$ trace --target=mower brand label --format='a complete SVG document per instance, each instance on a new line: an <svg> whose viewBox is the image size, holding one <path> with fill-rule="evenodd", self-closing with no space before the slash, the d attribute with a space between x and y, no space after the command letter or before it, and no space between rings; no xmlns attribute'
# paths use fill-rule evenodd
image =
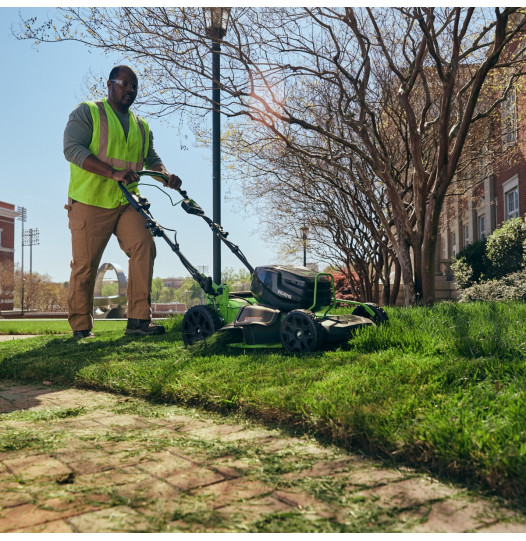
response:
<svg viewBox="0 0 526 541"><path fill-rule="evenodd" d="M278 295L279 295L286 298L291 299L292 299L292 295L288 293L278 289L277 291Z"/></svg>

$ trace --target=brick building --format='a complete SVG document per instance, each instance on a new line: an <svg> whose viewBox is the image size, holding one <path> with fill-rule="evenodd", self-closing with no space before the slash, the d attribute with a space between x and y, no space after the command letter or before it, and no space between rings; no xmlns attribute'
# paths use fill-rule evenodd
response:
<svg viewBox="0 0 526 541"><path fill-rule="evenodd" d="M505 100L499 107L487 127L476 156L471 167L463 173L466 178L458 178L451 188L441 218L439 245L439 273L450 274L449 265L452 258L469 244L483 239L509 219L526 215L526 101L520 90L512 89Z"/></svg>
<svg viewBox="0 0 526 541"><path fill-rule="evenodd" d="M14 205L0 201L0 272L13 272L14 268L14 254L15 232L15 219L19 214L15 209ZM9 292L5 298L1 291L3 289L5 294L5 288L6 284L0 284L0 295L1 310L13 310L13 298ZM2 280L6 281L5 274Z"/></svg>

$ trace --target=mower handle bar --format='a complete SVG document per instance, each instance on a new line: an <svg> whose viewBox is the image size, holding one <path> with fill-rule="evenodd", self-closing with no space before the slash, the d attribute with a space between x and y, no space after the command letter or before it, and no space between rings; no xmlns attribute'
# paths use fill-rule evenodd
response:
<svg viewBox="0 0 526 541"><path fill-rule="evenodd" d="M162 237L179 258L181 262L193 278L198 283L205 293L214 295L215 291L212 285L212 279L199 272L189 261L180 250L175 234L174 239L174 243L170 240L162 228L154 219L149 210L150 205L148 201L140 195L130 192L120 180L118 184L125 197L135 210L139 212L146 220L145 227L150 230L152 236Z"/></svg>
<svg viewBox="0 0 526 541"><path fill-rule="evenodd" d="M232 252L245 266L250 273L253 274L254 270L238 246L227 239L228 233L224 231L220 224L215 223L207 216L205 214L201 207L192 199L188 195L186 191L179 188L177 190L183 198L181 205L183 209L189 214L200 216L207 223L214 233ZM151 170L143 170L136 173L140 176L149 176L160 182L167 184L169 180L169 176L164 173Z"/></svg>

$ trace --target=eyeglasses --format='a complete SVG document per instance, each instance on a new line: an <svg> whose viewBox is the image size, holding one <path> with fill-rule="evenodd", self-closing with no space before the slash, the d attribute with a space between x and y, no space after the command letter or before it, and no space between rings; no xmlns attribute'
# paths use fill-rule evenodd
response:
<svg viewBox="0 0 526 541"><path fill-rule="evenodd" d="M117 84L122 88L125 89L129 87L132 91L137 92L138 88L138 84L132 83L128 81L126 81L118 79L109 80Z"/></svg>

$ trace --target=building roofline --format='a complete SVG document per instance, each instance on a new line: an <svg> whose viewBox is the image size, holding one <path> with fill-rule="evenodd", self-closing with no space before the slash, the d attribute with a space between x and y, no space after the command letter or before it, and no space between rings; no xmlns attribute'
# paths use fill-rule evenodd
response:
<svg viewBox="0 0 526 541"><path fill-rule="evenodd" d="M15 210L8 209L3 207L0 207L0 216L3 217L14 219L18 217L21 213Z"/></svg>

